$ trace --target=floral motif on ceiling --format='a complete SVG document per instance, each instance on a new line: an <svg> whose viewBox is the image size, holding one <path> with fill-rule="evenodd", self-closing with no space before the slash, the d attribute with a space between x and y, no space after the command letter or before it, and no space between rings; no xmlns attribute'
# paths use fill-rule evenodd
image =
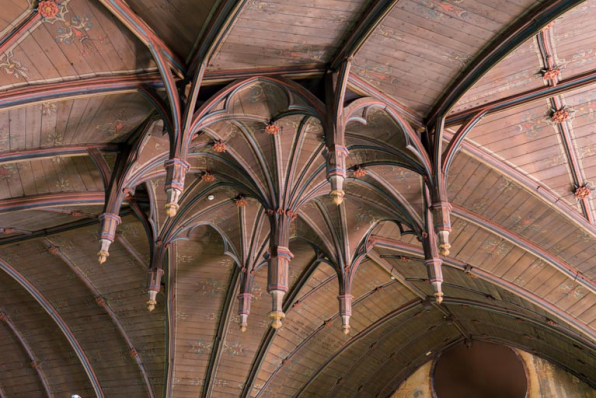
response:
<svg viewBox="0 0 596 398"><path fill-rule="evenodd" d="M465 10L457 5L463 3L463 0L455 0L451 2L440 0L421 0L417 5L420 11L424 13L428 19L437 19L449 16L464 20L471 19L471 15Z"/></svg>
<svg viewBox="0 0 596 398"><path fill-rule="evenodd" d="M114 121L96 126L96 130L105 136L111 139L115 139L119 137L123 131L127 123L126 120L129 118L125 111L121 110L114 117Z"/></svg>
<svg viewBox="0 0 596 398"><path fill-rule="evenodd" d="M212 348L212 344L210 343L205 342L205 340L199 339L201 340L197 340L190 344L190 351L194 354L200 355L204 354L208 354L210 353Z"/></svg>
<svg viewBox="0 0 596 398"><path fill-rule="evenodd" d="M245 349L242 344L243 343L237 342L230 342L226 341L225 343L224 341L224 351L228 354L232 356L245 356L246 354Z"/></svg>
<svg viewBox="0 0 596 398"><path fill-rule="evenodd" d="M18 177L19 165L15 163L8 163L6 164L0 165L0 180L9 181Z"/></svg>
<svg viewBox="0 0 596 398"><path fill-rule="evenodd" d="M93 54L100 54L100 50L97 44L105 42L105 38L101 37L96 39L92 39L88 32L93 28L93 24L89 15L85 14L81 16L75 15L69 18L67 15L70 11L68 7L69 0L66 0L61 2L57 2L58 11L50 16L44 17L43 22L53 25L60 24L56 32L55 41L58 43L63 43L68 45L73 44L78 42L82 48L80 52L82 56L86 57ZM45 1L49 3L52 1Z"/></svg>
<svg viewBox="0 0 596 398"><path fill-rule="evenodd" d="M0 56L0 68L6 73L13 76L18 79L25 78L23 79L28 79L28 75L29 69L23 65L20 61L14 58L13 51L10 49Z"/></svg>
<svg viewBox="0 0 596 398"><path fill-rule="evenodd" d="M505 240L500 238L492 237L483 243L483 247L486 251L491 257L496 255L501 256L507 254L511 250L512 246Z"/></svg>
<svg viewBox="0 0 596 398"><path fill-rule="evenodd" d="M511 127L519 132L523 132L526 136L530 138L535 137L540 135L541 131L545 128L547 124L544 115L540 115L532 111L527 112L523 113L519 116L520 118L519 123Z"/></svg>
<svg viewBox="0 0 596 398"><path fill-rule="evenodd" d="M293 46L293 48L289 50L280 50L276 51L276 55L283 57L288 57L291 63L296 64L301 64L313 62L320 62L328 56L327 51L322 49L318 49L314 46L309 45L305 44L298 44Z"/></svg>
<svg viewBox="0 0 596 398"><path fill-rule="evenodd" d="M70 11L68 5L70 0L56 1L52 0L41 1L38 5L42 23L46 23L52 25L59 24L54 39L57 43L69 45L77 43L81 46L80 53L83 57L100 54L101 50L98 44L104 44L108 38L103 37L93 38L88 33L93 27L93 23L90 16L86 14L82 15L75 15L69 18L67 15ZM22 79L27 80L29 77L29 70L19 59L15 58L14 50L21 42L17 41L7 48L4 53L0 55L0 67L6 74L11 75L17 79ZM25 34L31 35L31 30Z"/></svg>
<svg viewBox="0 0 596 398"><path fill-rule="evenodd" d="M197 282L198 290L201 293L206 296L214 296L218 295L223 292L225 287L221 282L214 279L210 279L206 280L201 280Z"/></svg>

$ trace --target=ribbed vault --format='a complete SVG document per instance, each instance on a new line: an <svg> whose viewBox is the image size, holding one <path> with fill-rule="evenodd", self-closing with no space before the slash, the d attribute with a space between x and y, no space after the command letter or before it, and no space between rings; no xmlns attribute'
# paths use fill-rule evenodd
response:
<svg viewBox="0 0 596 398"><path fill-rule="evenodd" d="M542 357L596 388L596 239L594 190L594 35L589 26L596 13L595 1L506 1L506 5L477 1L423 0L376 1L174 1L68 0L0 1L0 261L0 398L73 395L107 397L388 397L421 365L455 344L480 340L516 347Z"/></svg>

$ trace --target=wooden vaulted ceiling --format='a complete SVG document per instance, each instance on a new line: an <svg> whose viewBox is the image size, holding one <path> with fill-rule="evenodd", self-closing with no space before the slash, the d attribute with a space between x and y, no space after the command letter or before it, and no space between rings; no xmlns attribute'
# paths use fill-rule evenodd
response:
<svg viewBox="0 0 596 398"><path fill-rule="evenodd" d="M483 340L519 347L551 361L596 387L596 204L590 190L596 188L596 150L595 127L596 41L591 25L596 15L596 1L374 0L244 1L0 0L0 349L0 397L79 396L118 397L387 397L419 366L452 345ZM268 268L276 232L287 227L291 259L282 328L271 328ZM442 256L442 303L424 262L436 251L428 208L435 200L432 186L450 206L450 253ZM172 158L189 164L183 191L172 213L171 177L163 166ZM349 151L343 167L343 202L338 207L335 175L329 172L329 159L343 145ZM148 269L164 271L152 312L146 310ZM353 295L349 334L342 333L339 293ZM244 333L241 295L249 289L253 299ZM122 217L115 235L104 234L108 213ZM97 264L98 240L111 241L106 263ZM281 228L271 220L285 217L289 223ZM275 136L266 132L272 125L281 128Z"/></svg>

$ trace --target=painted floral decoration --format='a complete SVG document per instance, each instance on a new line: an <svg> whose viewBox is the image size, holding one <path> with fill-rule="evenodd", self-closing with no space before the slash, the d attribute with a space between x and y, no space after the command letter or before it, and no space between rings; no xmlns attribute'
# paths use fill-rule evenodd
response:
<svg viewBox="0 0 596 398"><path fill-rule="evenodd" d="M568 119L570 115L569 111L564 108L562 108L562 109L554 111L551 116L551 120L557 123L561 123Z"/></svg>
<svg viewBox="0 0 596 398"><path fill-rule="evenodd" d="M15 59L12 50L9 50L0 56L0 68L5 72L13 76L17 79L25 78L25 79L29 78L27 73L30 70L19 61Z"/></svg>
<svg viewBox="0 0 596 398"><path fill-rule="evenodd" d="M272 123L271 123L266 126L265 127L265 132L268 134L272 135L276 135L281 132L281 128L279 125Z"/></svg>
<svg viewBox="0 0 596 398"><path fill-rule="evenodd" d="M220 153L222 153L226 151L227 149L226 145L223 141L219 140L216 140L212 145L214 151Z"/></svg>
<svg viewBox="0 0 596 398"><path fill-rule="evenodd" d="M354 177L359 178L365 177L367 173L365 168L358 166L357 166L353 172Z"/></svg>
<svg viewBox="0 0 596 398"><path fill-rule="evenodd" d="M590 196L591 192L590 188L588 186L584 185L583 186L577 187L574 192L575 197L580 200L586 199L586 198Z"/></svg>
<svg viewBox="0 0 596 398"><path fill-rule="evenodd" d="M55 18L59 11L59 8L56 2L52 0L46 0L44 1L40 1L38 5L38 10L41 16L47 19L48 18Z"/></svg>

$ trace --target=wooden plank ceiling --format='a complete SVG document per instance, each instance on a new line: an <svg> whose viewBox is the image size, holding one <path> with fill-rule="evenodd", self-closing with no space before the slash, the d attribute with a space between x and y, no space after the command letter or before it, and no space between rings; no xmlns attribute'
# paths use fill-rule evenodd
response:
<svg viewBox="0 0 596 398"><path fill-rule="evenodd" d="M596 178L594 21L596 1L512 0L497 3L483 0L322 0L296 1L92 0L0 0L0 351L0 397L90 396L107 397L389 397L414 370L452 345L481 340L514 346L541 356L596 388L596 205L592 192ZM291 251L281 329L271 328L268 267ZM432 217L429 205L450 205L450 253L438 256L431 223L443 223L440 210ZM427 269L442 260L442 304ZM337 302L353 295L349 329ZM111 241L104 265L97 264L98 240ZM188 165L186 181L163 165ZM107 220L122 217L115 233L106 233ZM147 311L148 288L156 294L155 310ZM251 293L250 315L241 299ZM287 249L278 240L282 230L289 242ZM173 187L184 193L173 200Z"/></svg>
<svg viewBox="0 0 596 398"><path fill-rule="evenodd" d="M509 1L500 4L482 1L470 2L452 2L436 0L399 1L384 21L379 25L362 49L354 63L354 74L415 111L425 113L462 69L470 63L481 48L487 45L496 35L530 8L537 6L535 1Z"/></svg>
<svg viewBox="0 0 596 398"><path fill-rule="evenodd" d="M285 0L274 0L272 1L249 1L223 42L219 51L210 64L210 68L217 70L254 69L292 65L326 65L337 52L345 35L352 28L371 1L363 0L338 1L332 0L296 2Z"/></svg>
<svg viewBox="0 0 596 398"><path fill-rule="evenodd" d="M124 73L134 73L155 70L155 65L145 47L98 3L82 0L59 1L58 11L54 16L38 18L26 26L27 30L21 34L15 34L14 30L6 32L5 39L1 44L2 57L0 61L2 72L0 76L0 89L7 89L37 83L48 83L94 76L103 76ZM24 12L31 13L30 9Z"/></svg>

